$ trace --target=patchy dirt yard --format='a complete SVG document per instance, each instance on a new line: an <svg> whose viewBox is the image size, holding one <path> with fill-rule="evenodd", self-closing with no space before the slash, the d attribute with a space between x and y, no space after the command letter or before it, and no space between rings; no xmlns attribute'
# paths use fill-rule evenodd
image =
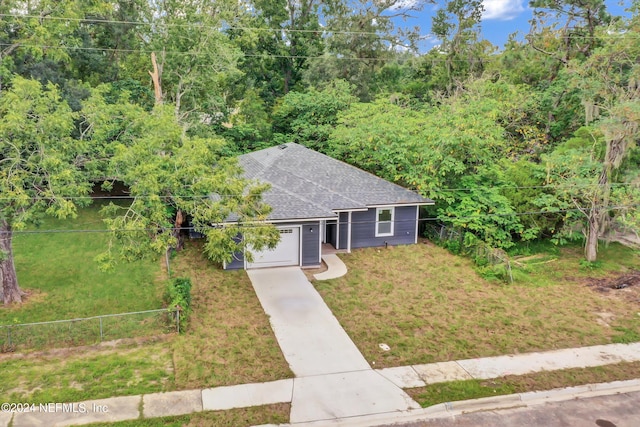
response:
<svg viewBox="0 0 640 427"><path fill-rule="evenodd" d="M609 296L623 299L640 304L640 271L632 271L632 272L621 275L605 278L592 278L588 279L587 286L598 292L605 294Z"/></svg>

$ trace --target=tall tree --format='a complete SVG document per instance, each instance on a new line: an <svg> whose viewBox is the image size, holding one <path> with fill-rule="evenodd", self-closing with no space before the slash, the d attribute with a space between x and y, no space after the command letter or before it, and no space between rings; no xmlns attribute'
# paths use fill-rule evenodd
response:
<svg viewBox="0 0 640 427"><path fill-rule="evenodd" d="M318 151L327 152L327 141L337 122L338 114L348 108L356 99L352 94L354 88L346 82L341 80L335 80L320 90L312 87L304 93L292 92L283 97L281 102L275 107L273 115L274 143L296 142Z"/></svg>
<svg viewBox="0 0 640 427"><path fill-rule="evenodd" d="M236 65L242 53L232 44L222 28L229 20L233 21L236 5L232 2L212 2L204 0L164 0L152 3L153 24L146 36L148 40L145 46L156 54L158 79L163 102L173 105L176 118L186 129L195 127L204 128L225 116L227 112L225 93L229 81L239 73ZM144 66L148 68L148 60Z"/></svg>
<svg viewBox="0 0 640 427"><path fill-rule="evenodd" d="M594 49L598 46L599 40L596 36L597 29L611 22L611 17L606 8L605 0L531 0L530 5L533 9L534 17L532 21L531 31L528 38L530 45L537 50L556 59L556 72L562 66L566 66L571 59L579 57L588 57ZM549 50L543 46L547 37L556 38L555 48ZM552 29L559 25L557 31Z"/></svg>
<svg viewBox="0 0 640 427"><path fill-rule="evenodd" d="M83 19L88 15L103 14L111 10L111 2L99 0L89 2L78 0L64 0L58 1L50 0L28 1L11 0L0 2L0 44L0 91L3 87L3 83L15 73L27 78L34 78L45 84L51 82L58 85L64 98L69 102L74 109L79 108L79 99L88 93L74 79L79 78L73 75L77 65L74 61L74 56L83 49L82 31Z"/></svg>
<svg viewBox="0 0 640 427"><path fill-rule="evenodd" d="M417 45L420 39L420 28L406 28L399 26L398 22L408 18L423 8L427 1L423 0L409 2L401 0L376 1L359 0L354 2L340 1L325 2L326 6L325 10L326 28L324 34L326 41L326 48L323 56L311 60L309 69L305 73L305 81L315 86L320 86L331 80L340 79L347 81L356 88L354 94L363 102L372 100L379 91L376 80L377 75L387 62L397 59L397 52L417 53Z"/></svg>
<svg viewBox="0 0 640 427"><path fill-rule="evenodd" d="M640 37L640 19L636 14L626 24L598 32L600 47L594 50L591 56L582 63L573 62L569 68L575 75L574 83L582 92L586 123L593 121L603 135L605 143L605 151L602 160L602 169L598 178L598 183L602 196L600 206L594 206L589 212L590 229L587 236L586 257L590 262L596 259L598 236L606 230L611 218L608 208L611 195L611 186L624 164L625 160L636 147L637 140L640 136L640 51L636 38Z"/></svg>
<svg viewBox="0 0 640 427"><path fill-rule="evenodd" d="M120 105L107 111L118 111L118 116L99 113L100 95L95 93L86 109L91 112L85 118L88 131L86 137L97 143L104 142L109 146L104 151L113 154L109 163L109 175L121 180L129 189L133 201L126 206L111 204L104 210L111 215L106 221L111 232L112 242L98 260L103 267L113 267L120 259L131 260L164 253L171 248L180 246L181 229L187 216L192 227L206 236L205 253L216 262L230 262L235 253L250 253L266 246L274 247L280 236L273 226L263 224L270 209L260 198L266 186L244 179L235 160L221 157L225 142L219 138L203 138L186 135L176 117L173 105L157 104L150 112L125 100L120 100Z"/></svg>
<svg viewBox="0 0 640 427"><path fill-rule="evenodd" d="M329 148L334 156L382 177L418 191L422 194L437 201L438 214L441 220L476 236L495 246L507 247L513 244L513 237L527 239L534 237L537 230L524 230L508 198L498 188L506 185L500 161L509 150L506 125L512 122L518 105L523 103L524 93L517 88L500 82L480 81L468 84L470 89L450 98L442 98L436 107L418 110L382 98L372 104L355 103L339 117L339 123L329 140Z"/></svg>
<svg viewBox="0 0 640 427"><path fill-rule="evenodd" d="M51 84L44 87L38 82L15 76L8 88L0 96L0 195L0 278L2 282L0 297L4 303L20 302L24 293L20 290L13 261L12 240L14 231L24 229L28 223L37 223L45 214L63 218L76 215L76 206L89 200L75 198L87 195L90 189L89 182L77 165L78 148L71 137L74 127L75 114L61 98L58 89Z"/></svg>
<svg viewBox="0 0 640 427"><path fill-rule="evenodd" d="M432 19L432 33L440 40L441 44L432 50L429 60L435 61L437 66L432 72L435 81L440 81L437 86L450 92L463 81L472 77L477 77L483 72L485 59L492 50L491 45L480 40L480 22L484 8L481 0L451 0L446 3L446 7L438 10Z"/></svg>
<svg viewBox="0 0 640 427"><path fill-rule="evenodd" d="M297 88L302 78L303 71L308 67L309 59L322 53L324 44L320 19L325 2L320 0L283 1L273 0L251 0L246 15L239 19L237 27L229 30L232 38L241 48L246 55L242 63L242 68L246 73L247 86L256 88L267 103L271 104L278 98Z"/></svg>

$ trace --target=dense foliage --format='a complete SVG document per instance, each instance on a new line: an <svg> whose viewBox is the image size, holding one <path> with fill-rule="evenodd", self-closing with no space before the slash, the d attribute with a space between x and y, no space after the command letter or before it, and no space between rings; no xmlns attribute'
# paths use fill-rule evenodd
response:
<svg viewBox="0 0 640 427"><path fill-rule="evenodd" d="M640 156L637 146L640 116L640 4L633 0L624 16L612 16L602 0L532 0L532 29L523 41L513 37L500 48L482 39L483 2L475 0L449 1L439 7L429 28L404 28L401 20L427 2L318 0L286 1L126 0L55 0L9 1L0 4L0 185L4 198L0 205L3 237L46 214L71 215L91 183L124 181L136 200L109 224L124 243L119 252L128 259L176 245L175 227L182 212L193 214L196 227L209 236L208 254L217 261L252 245L273 245L277 236L268 227L243 241L237 239L240 228L218 228L210 226L231 213L239 218L239 225L264 217L269 210L259 202L263 187L242 180L231 156L293 140L422 193L438 202L428 216L464 236L463 241L480 240L494 247L508 248L520 240L585 238L587 260L596 260L598 238L612 232L635 233L639 228ZM2 271L11 271L9 238L2 240ZM430 33L440 42L429 51L418 50L421 36ZM102 258L105 264L114 264L114 245ZM197 200L213 193L226 195L201 203ZM3 299L20 293L4 290Z"/></svg>

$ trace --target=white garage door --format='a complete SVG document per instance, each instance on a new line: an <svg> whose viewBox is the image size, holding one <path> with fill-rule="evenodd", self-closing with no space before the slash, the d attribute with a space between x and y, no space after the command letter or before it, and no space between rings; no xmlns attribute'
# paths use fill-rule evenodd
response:
<svg viewBox="0 0 640 427"><path fill-rule="evenodd" d="M300 255L300 227L283 228L279 228L280 236L280 241L274 249L259 251L254 253L254 261L247 264L247 269L258 268L286 266L295 266L300 265L299 259Z"/></svg>

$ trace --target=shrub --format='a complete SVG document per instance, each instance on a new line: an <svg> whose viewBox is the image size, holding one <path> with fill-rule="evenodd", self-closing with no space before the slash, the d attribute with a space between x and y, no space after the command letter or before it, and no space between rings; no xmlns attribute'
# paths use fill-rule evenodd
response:
<svg viewBox="0 0 640 427"><path fill-rule="evenodd" d="M180 306L180 322L186 321L190 312L192 282L189 278L176 278L170 281L169 281L165 297L165 299L169 307L169 310L174 310L176 306Z"/></svg>

